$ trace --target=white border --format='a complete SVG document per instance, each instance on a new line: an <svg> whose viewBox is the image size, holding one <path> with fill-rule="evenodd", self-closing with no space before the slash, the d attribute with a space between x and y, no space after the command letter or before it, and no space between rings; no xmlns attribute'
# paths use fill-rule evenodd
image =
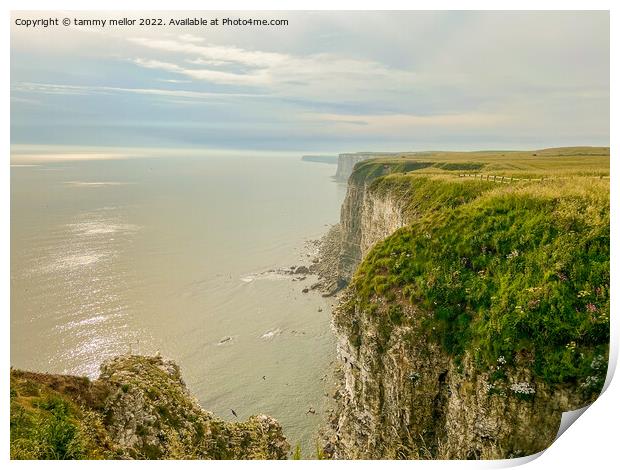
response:
<svg viewBox="0 0 620 470"><path fill-rule="evenodd" d="M262 0L230 0L223 2L208 0L176 0L168 2L151 0L112 0L108 1L58 0L54 1L36 0L5 0L3 4L0 37L3 71L0 77L2 92L0 99L1 127L0 136L6 160L0 167L0 188L1 196L0 213L3 223L1 261L4 268L1 272L0 296L4 314L1 345L4 364L8 366L10 350L9 318L10 270L10 172L9 168L10 140L9 118L10 114L10 76L8 72L10 60L10 10L170 10L254 10L447 10L610 10L611 30L611 83L619 83L618 60L614 58L614 51L618 57L617 15L620 8L617 2L597 0L588 1L568 0L560 2L551 0L487 1L428 0L424 1L388 0L376 1L312 0ZM620 388L617 378L593 405L549 449L527 464L529 468L536 469L589 467L599 469L616 467L618 460L618 420L620 416ZM112 465L149 467L214 465L220 467L299 465L328 465L340 468L352 465L369 468L377 464L368 461L340 462L301 461L297 462L166 462L108 462L87 463L108 467ZM612 306L612 353L610 361L615 366L618 355L617 286L617 257L615 249L618 239L618 227L612 215L612 272L611 276ZM402 462L389 462L389 466L403 466L421 468L495 468L522 463L514 461L487 462L455 461L450 462L406 461ZM0 397L2 401L0 446L3 460L8 460L9 452L9 388L7 368L0 375ZM610 143L613 152L618 142L618 99L612 85L611 96L611 126ZM59 462L9 462L16 468L47 465L53 468L67 468L81 463ZM612 214L614 214L618 199L618 185L611 184ZM617 163L612 155L611 168L613 182L617 171Z"/></svg>

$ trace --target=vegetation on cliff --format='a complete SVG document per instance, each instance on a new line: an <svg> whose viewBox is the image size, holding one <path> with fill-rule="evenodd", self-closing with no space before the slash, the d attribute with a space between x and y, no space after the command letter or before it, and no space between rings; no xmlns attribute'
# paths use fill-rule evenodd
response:
<svg viewBox="0 0 620 470"><path fill-rule="evenodd" d="M490 459L526 456L547 448L555 438L563 412L585 406L598 396L606 377L609 337L609 148L569 148L527 152L428 153L369 160L358 164L351 176L342 221L344 254L361 253L360 262L334 314L342 377L337 395L340 405L330 420L333 434L327 435L326 452L337 458L391 458Z"/></svg>
<svg viewBox="0 0 620 470"><path fill-rule="evenodd" d="M351 179L366 178L381 169L386 176L371 178L368 191L380 196L387 194L404 199L403 210L409 212L412 223L376 245L362 263L352 281L350 301L360 308L376 309L375 299L381 297L393 302L387 317L380 319L383 333L389 337L391 328L409 321L400 305L404 301L433 314L425 324L427 332L457 358L467 351L472 352L481 369L491 367L501 357L510 363L517 354L531 354L533 371L548 384L572 382L579 384L585 394L596 394L604 383L609 334L609 180L575 174L605 174L604 162L598 149L589 156L575 156L575 150L564 156L552 153L522 160L510 155L510 165L521 172L530 166L530 174L547 175L546 181L504 184L457 177L426 165L425 170L401 173L408 166L398 159L370 160L358 165ZM508 165L495 155L495 162L487 156L488 164L497 168ZM556 159L554 167L547 166L550 157L570 162L564 166Z"/></svg>
<svg viewBox="0 0 620 470"><path fill-rule="evenodd" d="M183 382L177 365L160 357L122 356L102 364L100 378L94 381L80 377L42 374L15 370L11 370L11 459L110 459L115 458L156 459L286 459L290 447L283 435L281 427L274 419L264 415L255 416L244 422L226 422L203 410L189 393Z"/></svg>

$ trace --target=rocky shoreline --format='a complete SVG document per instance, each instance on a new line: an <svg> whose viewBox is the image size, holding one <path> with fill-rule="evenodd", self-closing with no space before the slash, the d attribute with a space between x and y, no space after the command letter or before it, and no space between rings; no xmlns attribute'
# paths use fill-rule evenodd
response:
<svg viewBox="0 0 620 470"><path fill-rule="evenodd" d="M318 255L314 259L309 269L311 273L318 276L318 282L311 287L314 289L318 289L323 292L324 297L333 297L347 285L338 277L338 268L340 253L342 236L342 232L340 224L336 224L331 226L325 235L320 239L316 241L318 246Z"/></svg>
<svg viewBox="0 0 620 470"><path fill-rule="evenodd" d="M293 265L283 268L273 268L252 276L248 279L271 276L284 277L291 277L293 282L306 281L309 276L316 276L316 282L302 288L301 293L308 293L313 290L321 292L323 297L333 297L346 286L346 282L339 277L339 266L342 238L342 232L340 224L335 224L319 239L307 240L304 245L306 251L305 256L309 260L308 264Z"/></svg>

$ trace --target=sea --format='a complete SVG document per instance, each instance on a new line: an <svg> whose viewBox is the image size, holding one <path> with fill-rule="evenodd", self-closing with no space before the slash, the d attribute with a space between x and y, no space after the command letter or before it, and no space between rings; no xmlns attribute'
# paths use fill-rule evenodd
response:
<svg viewBox="0 0 620 470"><path fill-rule="evenodd" d="M332 179L336 166L302 161L298 155L204 154L134 158L58 160L49 157L40 162L11 165L11 366L30 370L97 377L101 362L118 354L160 354L179 363L187 387L205 409L226 420L243 420L260 412L279 419L292 446L300 443L305 455L312 454L333 383L330 373L335 357L335 342L329 325L333 298L324 298L318 291L301 292L317 279L282 273L292 266L308 265L316 254L316 241L337 221L346 189Z"/></svg>

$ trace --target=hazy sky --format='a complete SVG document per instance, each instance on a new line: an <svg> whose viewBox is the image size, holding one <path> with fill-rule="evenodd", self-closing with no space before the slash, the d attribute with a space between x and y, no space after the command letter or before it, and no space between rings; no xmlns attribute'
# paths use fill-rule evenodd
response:
<svg viewBox="0 0 620 470"><path fill-rule="evenodd" d="M140 147L197 147L318 152L384 150L527 148L570 145L609 145L609 17L607 12L431 12L213 13L102 14L53 12L52 16L89 18L132 17L248 17L287 18L288 27L181 27L137 28L64 27L29 29L11 26L11 127L13 144L38 144ZM39 18L50 14L14 13L13 18Z"/></svg>

